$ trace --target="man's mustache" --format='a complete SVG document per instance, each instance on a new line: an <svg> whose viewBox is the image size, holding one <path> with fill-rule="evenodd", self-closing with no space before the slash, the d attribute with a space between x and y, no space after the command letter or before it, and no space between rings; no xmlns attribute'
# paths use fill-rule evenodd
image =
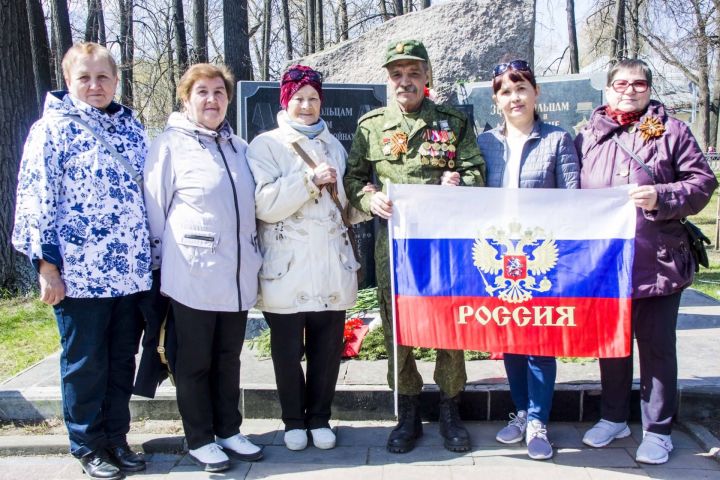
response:
<svg viewBox="0 0 720 480"><path fill-rule="evenodd" d="M413 86L408 86L410 87L399 87L395 90L397 94L402 93L417 93L417 88Z"/></svg>

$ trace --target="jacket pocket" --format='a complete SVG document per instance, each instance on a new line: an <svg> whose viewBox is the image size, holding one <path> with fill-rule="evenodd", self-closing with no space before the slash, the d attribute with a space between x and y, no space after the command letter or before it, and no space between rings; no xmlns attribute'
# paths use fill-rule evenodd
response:
<svg viewBox="0 0 720 480"><path fill-rule="evenodd" d="M205 230L182 230L176 241L183 256L190 265L191 269L212 267L217 263L216 250L219 243L219 233Z"/></svg>
<svg viewBox="0 0 720 480"><path fill-rule="evenodd" d="M285 251L272 255L268 255L263 261L259 276L263 280L276 280L284 277L288 272L294 260L294 252L290 251Z"/></svg>
<svg viewBox="0 0 720 480"><path fill-rule="evenodd" d="M340 262L342 266L343 270L350 272L356 272L360 269L361 265L355 260L354 255L351 250L349 255L342 252L339 254Z"/></svg>

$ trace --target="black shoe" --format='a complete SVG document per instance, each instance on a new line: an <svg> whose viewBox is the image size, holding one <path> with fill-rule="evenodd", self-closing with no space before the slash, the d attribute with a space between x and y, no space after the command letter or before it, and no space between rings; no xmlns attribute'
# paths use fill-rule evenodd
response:
<svg viewBox="0 0 720 480"><path fill-rule="evenodd" d="M399 417L397 426L392 430L387 442L387 450L392 453L406 453L414 449L416 440L423 435L422 425L419 410L419 396L399 395Z"/></svg>
<svg viewBox="0 0 720 480"><path fill-rule="evenodd" d="M100 452L93 452L80 458L79 459L84 472L92 479L119 480L125 478L124 474L116 466L111 463L104 453Z"/></svg>
<svg viewBox="0 0 720 480"><path fill-rule="evenodd" d="M123 472L135 472L145 470L146 466L145 460L139 455L133 452L127 444L123 446L117 446L108 448L109 459Z"/></svg>
<svg viewBox="0 0 720 480"><path fill-rule="evenodd" d="M458 411L459 395L453 397L449 397L442 393L439 408L439 428L441 436L444 438L444 447L449 450L455 452L465 452L471 449L470 437L468 432L462 424Z"/></svg>

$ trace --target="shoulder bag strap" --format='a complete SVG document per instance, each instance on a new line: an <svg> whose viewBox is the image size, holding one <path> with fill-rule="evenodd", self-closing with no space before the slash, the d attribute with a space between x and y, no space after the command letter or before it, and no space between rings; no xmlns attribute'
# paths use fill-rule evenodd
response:
<svg viewBox="0 0 720 480"><path fill-rule="evenodd" d="M111 146L104 138L97 134L89 124L78 115L66 115L71 119L83 127L96 138L113 157L131 176L142 190L143 184L143 176L132 166L128 160L118 153L116 149Z"/></svg>
<svg viewBox="0 0 720 480"><path fill-rule="evenodd" d="M342 221L347 230L347 235L353 249L353 253L358 261L358 249L352 227L352 225L349 220L345 211L340 202L337 191L337 188L335 184L327 184L326 189L337 208L341 216ZM313 169L317 166L313 160L297 142L290 142L296 152L305 162L309 167Z"/></svg>
<svg viewBox="0 0 720 480"><path fill-rule="evenodd" d="M631 150L624 144L614 135L611 139L637 163L642 167L645 172L649 175L655 185L655 179L652 171L648 165L644 162L640 158L636 153ZM685 216L679 220L689 231L690 227L686 224L689 224L696 228Z"/></svg>
<svg viewBox="0 0 720 480"><path fill-rule="evenodd" d="M648 165L644 162L640 158L637 154L630 149L617 138L617 136L613 136L612 140L624 151L637 163L638 163L649 176L655 185L655 180L654 175L652 171Z"/></svg>

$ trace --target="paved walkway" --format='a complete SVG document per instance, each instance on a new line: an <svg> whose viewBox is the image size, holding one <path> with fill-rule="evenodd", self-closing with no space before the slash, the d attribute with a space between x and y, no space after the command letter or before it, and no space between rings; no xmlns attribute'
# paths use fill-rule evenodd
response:
<svg viewBox="0 0 720 480"><path fill-rule="evenodd" d="M633 457L641 434L639 425L633 425L633 436L604 449L591 449L581 444L581 435L590 423L551 422L549 435L556 448L556 457L551 461L539 462L528 459L523 446L509 447L495 443L494 436L502 422L468 422L474 444L473 450L465 455L443 450L436 423L425 423L425 434L415 451L405 455L388 454L384 446L393 422L336 420L338 447L330 451L321 451L312 447L302 452L289 452L283 444L280 420L248 419L243 423L243 432L256 442L265 446L265 460L254 464L237 464L231 471L220 474L206 474L196 469L182 452L182 437L163 435L131 435L131 445L146 450L150 464L149 471L133 477L153 479L331 479L335 480L474 479L570 480L655 478L660 479L720 479L720 465L711 455L719 456L720 440L690 426L688 432L676 431L673 436L676 449L667 465L655 467L637 464ZM720 303L693 291L684 293L678 326L679 383L682 390L704 398L693 407L700 416L717 415L720 400ZM62 452L67 451L67 437L59 436L0 437L0 479L84 479L77 462ZM0 416L10 418L18 404L7 400L20 398L37 411L57 411L59 394L58 357L54 355L0 385ZM338 391L388 391L385 384L386 362L347 361L343 363L338 380ZM467 361L469 391L495 391L507 389L502 361ZM245 390L274 388L272 361L259 359L247 348L243 350L241 384ZM583 364L559 362L558 389L586 388L599 390L597 362L591 361ZM350 404L358 418L370 419L373 405ZM433 363L418 362L426 382L432 382ZM174 388L162 385L160 397L174 398ZM258 396L265 403L274 407L275 398ZM559 411L570 407L556 401L554 409ZM488 395L488 412L492 402Z"/></svg>
<svg viewBox="0 0 720 480"><path fill-rule="evenodd" d="M245 420L242 430L253 441L264 445L265 458L260 462L250 464L239 462L228 472L213 474L202 473L182 454L148 454L149 467L146 472L131 476L140 479L240 479L377 480L484 479L491 480L609 480L650 478L673 480L720 479L720 464L686 433L677 430L673 435L675 449L669 462L661 467L637 464L633 459L641 433L639 425L632 425L633 435L602 449L592 449L581 444L582 433L590 424L566 423L551 423L550 438L556 449L556 455L551 461L530 461L523 446L505 446L494 441L494 435L503 424L496 422L469 422L468 426L473 439L473 450L465 454L451 453L442 447L436 423L425 423L425 434L414 451L403 455L387 453L384 446L392 424L388 422L335 422L338 444L335 449L324 451L311 446L300 452L289 451L283 446L280 422L271 420ZM0 457L0 480L36 479L79 480L85 478L77 462L68 455L52 456Z"/></svg>

